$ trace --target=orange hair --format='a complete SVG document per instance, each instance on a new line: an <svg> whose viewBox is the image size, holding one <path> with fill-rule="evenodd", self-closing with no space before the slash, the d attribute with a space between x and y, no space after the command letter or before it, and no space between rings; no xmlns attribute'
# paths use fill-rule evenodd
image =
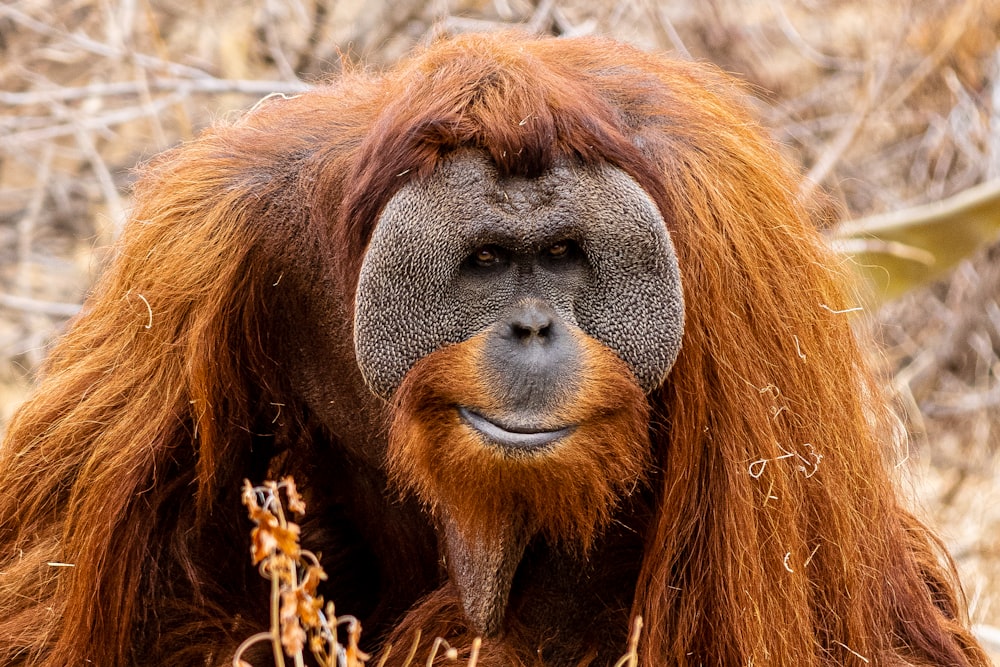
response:
<svg viewBox="0 0 1000 667"><path fill-rule="evenodd" d="M890 474L892 445L900 438L848 321L843 275L794 196L796 178L742 107L740 86L708 65L672 61L598 38L557 40L493 34L438 42L383 75L354 73L295 98L267 101L232 125L216 127L145 165L134 212L109 269L48 361L38 390L13 419L0 452L0 663L18 665L227 664L234 646L255 628L266 597L245 554L248 527L239 507L240 479L288 469L312 492L318 518L355 512L324 550L332 579L372 595L371 641L417 629L461 644L466 633L449 584L437 580L434 536L414 505L387 506L382 461L390 412L365 393L352 358L350 317L358 268L380 209L404 182L430 174L443 156L460 147L484 150L503 174L538 175L559 159L611 163L633 176L659 207L676 247L687 306L683 350L665 383L651 394L647 511L632 517L645 530L642 557L619 575L632 610L593 609L591 616L625 637L629 614L645 620L639 651L641 665L989 665L968 629L960 586L938 540L904 508ZM531 630L514 623L505 638L485 643L480 666L533 664L539 647ZM338 579L337 564L355 553L351 539L367 539L379 572L350 568ZM343 466L335 474L315 462L322 456ZM351 491L329 489L331 473Z"/></svg>

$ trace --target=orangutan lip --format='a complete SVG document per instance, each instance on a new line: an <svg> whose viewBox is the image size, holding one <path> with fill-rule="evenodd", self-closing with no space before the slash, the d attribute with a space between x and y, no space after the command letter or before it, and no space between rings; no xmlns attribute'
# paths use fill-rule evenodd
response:
<svg viewBox="0 0 1000 667"><path fill-rule="evenodd" d="M514 449L534 449L546 446L567 435L573 430L572 426L551 430L529 427L516 427L505 425L501 425L463 406L459 406L458 411L463 420L474 429L501 446Z"/></svg>

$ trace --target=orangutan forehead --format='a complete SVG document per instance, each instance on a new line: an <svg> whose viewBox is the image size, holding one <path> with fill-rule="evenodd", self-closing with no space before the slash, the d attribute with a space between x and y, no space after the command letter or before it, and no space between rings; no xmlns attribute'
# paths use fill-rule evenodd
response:
<svg viewBox="0 0 1000 667"><path fill-rule="evenodd" d="M477 152L464 152L447 160L430 178L409 184L392 199L385 208L378 224L384 233L411 240L420 239L438 244L460 245L468 251L494 241L518 252L534 252L555 240L568 239L584 241L598 232L600 227L631 219L662 223L651 202L630 178L612 167L588 168L577 165L560 164L537 178L516 176L500 177L487 157Z"/></svg>
<svg viewBox="0 0 1000 667"><path fill-rule="evenodd" d="M355 341L359 364L372 389L382 396L390 395L410 367L423 356L447 344L464 341L495 322L499 314L522 298L537 298L547 302L560 317L617 352L647 391L659 385L678 354L683 326L683 306L676 256L664 221L648 195L624 172L607 164L594 167L561 163L537 178L500 177L486 155L467 150L448 158L429 178L407 184L385 206L369 245L360 276L356 302ZM516 257L529 257L568 240L581 250L580 262L572 272L547 272L527 262L488 280L470 277L462 270L470 255L485 246L496 246Z"/></svg>

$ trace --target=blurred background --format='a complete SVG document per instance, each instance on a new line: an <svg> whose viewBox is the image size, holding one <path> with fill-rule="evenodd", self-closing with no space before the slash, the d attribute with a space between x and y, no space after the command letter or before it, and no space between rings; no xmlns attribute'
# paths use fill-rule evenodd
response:
<svg viewBox="0 0 1000 667"><path fill-rule="evenodd" d="M824 190L838 207L823 232L857 270L864 288L855 322L882 346L872 356L911 434L909 450L900 454L899 470L920 514L939 529L955 556L969 597L973 619L1000 658L1000 243L1000 61L1000 0L677 0L0 0L0 423L6 420L28 391L48 345L78 308L127 216L134 165L169 146L194 137L205 125L237 114L270 92L296 93L345 68L388 66L414 47L442 35L516 27L533 32L558 35L601 34L684 58L710 61L748 82L747 99L762 123L806 177L800 195L808 200Z"/></svg>

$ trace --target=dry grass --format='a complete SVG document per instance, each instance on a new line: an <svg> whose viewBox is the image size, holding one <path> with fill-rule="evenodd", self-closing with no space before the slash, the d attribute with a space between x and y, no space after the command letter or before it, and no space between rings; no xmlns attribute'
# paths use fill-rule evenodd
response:
<svg viewBox="0 0 1000 667"><path fill-rule="evenodd" d="M862 0L709 0L705 2L562 0L254 0L214 4L164 0L9 0L0 5L0 419L5 419L23 396L52 336L75 310L127 215L131 167L138 161L190 136L216 118L250 106L267 92L295 92L324 74L358 62L376 66L396 60L413 45L447 32L493 29L512 24L540 32L609 34L644 47L672 49L682 57L711 60L753 84L751 102L791 157L840 203L845 218L883 212L949 195L1000 173L1000 0L898 0L877 4ZM885 347L884 370L914 436L909 464L922 506L952 546L969 591L975 621L1000 628L1000 439L994 424L1000 424L1000 245L966 262L949 279L917 291L867 317Z"/></svg>
<svg viewBox="0 0 1000 667"><path fill-rule="evenodd" d="M308 650L320 667L363 667L370 657L360 650L361 623L353 616L336 617L333 601L328 603L317 593L318 585L328 577L313 552L302 549L299 543L300 527L286 517L285 507L300 519L305 514L306 508L291 476L278 482L268 481L256 487L245 481L242 499L255 526L251 534L251 557L263 577L271 581L270 617L271 629L249 637L239 646L232 659L233 667L253 667L243 659L244 652L256 643L270 643L275 667L285 667L287 657L298 667L305 664L304 654ZM341 627L346 631L346 642L340 642ZM475 667L475 659L471 657L468 667Z"/></svg>
<svg viewBox="0 0 1000 667"><path fill-rule="evenodd" d="M288 658L297 667L305 665L304 652L308 649L320 667L363 667L374 658L360 650L361 623L352 616L335 616L333 603L317 595L317 587L327 576L315 555L299 545L300 527L285 516L285 504L298 519L305 515L306 506L290 476L278 482L266 481L258 487L244 481L243 501L255 526L251 534L251 557L263 577L271 581L271 629L246 638L231 660L233 667L254 667L242 658L243 653L255 643L270 643L275 667L284 667ZM429 667L441 656L448 662L464 661L464 667L477 667L481 642L479 638L473 640L468 657L462 656L443 639L437 637L423 664ZM627 650L613 667L635 667L638 659L637 649L642 627L642 618L637 616L630 634ZM404 664L409 667L415 658L420 639L419 629ZM392 645L385 647L376 665L382 667L393 649ZM346 628L346 643L340 641L340 627Z"/></svg>

